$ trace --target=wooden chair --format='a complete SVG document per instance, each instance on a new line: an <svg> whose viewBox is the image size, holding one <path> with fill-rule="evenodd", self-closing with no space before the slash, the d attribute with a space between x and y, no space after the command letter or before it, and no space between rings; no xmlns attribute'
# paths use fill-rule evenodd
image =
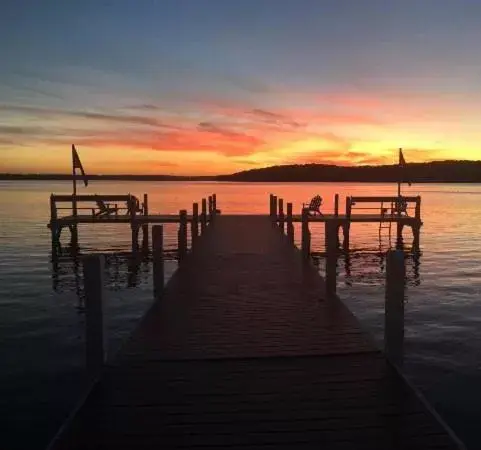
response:
<svg viewBox="0 0 481 450"><path fill-rule="evenodd" d="M322 215L322 213L320 210L320 208L322 204L322 198L320 195L316 195L311 199L310 203L306 206L306 204L303 204L303 209L308 209L309 213L317 214Z"/></svg>
<svg viewBox="0 0 481 450"><path fill-rule="evenodd" d="M117 215L118 211L118 207L116 204L114 205L107 203L106 203L101 199L96 199L96 202L98 206L99 210L94 212L94 217L103 216L109 216L113 213Z"/></svg>
<svg viewBox="0 0 481 450"><path fill-rule="evenodd" d="M401 198L395 202L394 205L392 212L393 215L398 215L396 214L408 216L407 208L408 206L407 201L402 198Z"/></svg>

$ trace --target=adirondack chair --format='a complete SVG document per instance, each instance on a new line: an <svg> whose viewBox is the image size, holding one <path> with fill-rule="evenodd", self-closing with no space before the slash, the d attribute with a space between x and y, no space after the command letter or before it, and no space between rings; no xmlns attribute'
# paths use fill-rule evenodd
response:
<svg viewBox="0 0 481 450"><path fill-rule="evenodd" d="M110 203L105 203L102 199L98 198L96 200L97 205L99 209L98 211L93 212L94 217L103 216L110 216L112 213L117 214L118 212L118 207L115 203L115 205L111 205Z"/></svg>
<svg viewBox="0 0 481 450"><path fill-rule="evenodd" d="M402 198L400 198L394 203L394 207L392 213L395 214L403 215L408 215L407 211L407 207L408 207L407 201Z"/></svg>
<svg viewBox="0 0 481 450"><path fill-rule="evenodd" d="M403 199L391 203L391 205L390 212L391 216L402 215L408 215L407 210L407 206L408 206L407 202ZM389 208L384 207L384 203L382 201L381 203L381 217L386 217L389 213Z"/></svg>
<svg viewBox="0 0 481 450"><path fill-rule="evenodd" d="M303 208L309 210L309 213L317 214L322 215L322 213L320 210L320 208L322 204L322 197L319 195L317 195L313 197L309 203L310 204L303 204Z"/></svg>

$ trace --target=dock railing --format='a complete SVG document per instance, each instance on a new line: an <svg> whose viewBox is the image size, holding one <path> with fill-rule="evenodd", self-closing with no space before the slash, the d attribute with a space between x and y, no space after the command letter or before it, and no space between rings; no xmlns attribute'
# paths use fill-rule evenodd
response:
<svg viewBox="0 0 481 450"><path fill-rule="evenodd" d="M179 215L171 214L151 214L149 208L148 195L144 193L142 202L135 196L131 194L119 195L102 194L84 195L59 195L51 194L50 199L50 220L47 226L51 229L52 253L57 252L60 247L60 239L63 228L69 228L71 236L71 249L78 249L78 225L86 223L94 224L109 223L125 223L130 225L132 233L132 250L136 252L139 248L138 241L140 229L142 233L142 249L149 249L149 224L178 223L184 228L188 222L192 223L196 230L200 221L201 232L205 231L207 224L213 221L218 212L216 193L202 199L202 209L200 215L198 205L194 207L191 215L179 213ZM181 239L180 241L182 252L184 243ZM193 234L193 240L197 239L197 234ZM74 205L76 205L76 214L74 214ZM207 201L209 206L207 210Z"/></svg>

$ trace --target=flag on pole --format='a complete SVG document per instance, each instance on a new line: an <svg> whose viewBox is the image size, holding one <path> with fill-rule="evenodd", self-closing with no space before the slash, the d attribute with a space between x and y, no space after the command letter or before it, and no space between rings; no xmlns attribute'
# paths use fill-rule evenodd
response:
<svg viewBox="0 0 481 450"><path fill-rule="evenodd" d="M72 145L72 151L73 171L74 175L76 171L74 170L79 169L81 173L85 187L89 186L88 185L88 179L86 175L75 146L76 145Z"/></svg>
<svg viewBox="0 0 481 450"><path fill-rule="evenodd" d="M406 171L407 165L407 164L403 155L402 148L400 148L399 151L399 158L400 178L400 182L407 182L409 186L411 186L411 182L409 181L405 181L405 177L404 175Z"/></svg>

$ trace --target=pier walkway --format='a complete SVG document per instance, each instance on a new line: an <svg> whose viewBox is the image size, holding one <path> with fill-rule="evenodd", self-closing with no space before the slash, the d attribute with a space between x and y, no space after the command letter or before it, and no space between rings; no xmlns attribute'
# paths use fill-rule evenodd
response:
<svg viewBox="0 0 481 450"><path fill-rule="evenodd" d="M66 424L52 444L51 449L140 449L155 448L242 449L406 449L459 448L453 438L374 346L347 308L339 300L325 300L323 282L314 266L304 260L300 253L267 217L251 216L224 217L218 216L166 286L163 296L152 307L116 358L109 364L81 407Z"/></svg>

